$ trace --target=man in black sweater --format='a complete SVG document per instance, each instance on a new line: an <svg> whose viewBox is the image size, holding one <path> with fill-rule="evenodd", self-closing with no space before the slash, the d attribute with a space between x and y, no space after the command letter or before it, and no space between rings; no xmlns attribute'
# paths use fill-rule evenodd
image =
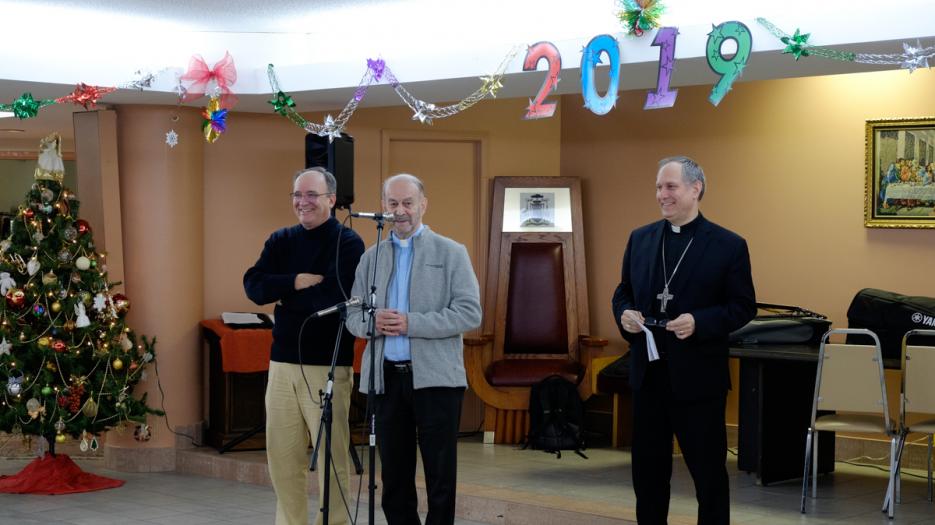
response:
<svg viewBox="0 0 935 525"><path fill-rule="evenodd" d="M349 441L348 413L353 379L352 373L354 337L342 326L338 315L307 319L315 312L345 301L353 283L355 270L364 249L363 241L354 231L341 225L331 214L336 201L336 181L332 174L321 168L312 168L296 173L290 198L300 224L278 230L269 237L257 262L244 274L244 288L249 299L260 305L276 302L270 365L266 397L266 436L269 473L277 498L276 525L308 524L308 503L306 482L307 454L310 440L317 436L321 412L320 392L324 391L338 330L343 330L333 389L332 455L334 468L330 486L329 524L349 524L350 520L342 499L342 492L348 499ZM324 453L318 455L318 476L319 494L324 494ZM316 523L320 524L323 518L319 512Z"/></svg>

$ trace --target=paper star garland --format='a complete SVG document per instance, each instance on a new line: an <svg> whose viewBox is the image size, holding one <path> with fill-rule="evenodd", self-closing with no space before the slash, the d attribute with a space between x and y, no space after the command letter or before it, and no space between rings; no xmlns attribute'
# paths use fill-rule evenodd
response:
<svg viewBox="0 0 935 525"><path fill-rule="evenodd" d="M793 36L783 37L780 39L783 43L787 44L786 48L781 52L786 54L791 52L797 61L802 56L809 56L810 54L807 48L809 45L807 41L811 33L801 34L799 29L797 28Z"/></svg>
<svg viewBox="0 0 935 525"><path fill-rule="evenodd" d="M30 92L25 92L11 104L0 104L0 111L5 111L12 112L17 119L26 119L35 117L41 108L50 105L55 104L56 100L35 100Z"/></svg>
<svg viewBox="0 0 935 525"><path fill-rule="evenodd" d="M330 142L337 138L340 138L341 134L341 130L332 116L327 115L323 125L320 130L315 133L322 137L328 137Z"/></svg>
<svg viewBox="0 0 935 525"><path fill-rule="evenodd" d="M496 98L497 91L503 87L500 76L494 75L479 77L483 84L481 89L489 93L492 97Z"/></svg>
<svg viewBox="0 0 935 525"><path fill-rule="evenodd" d="M295 107L295 103L291 96L286 95L283 91L278 91L276 98L268 101L268 103L272 105L275 112L283 116L287 116L288 109Z"/></svg>
<svg viewBox="0 0 935 525"><path fill-rule="evenodd" d="M76 105L81 105L87 110L95 107L100 98L109 93L116 91L117 87L108 87L94 86L83 83L79 83L71 94L55 99L56 103L62 104L66 102L72 102Z"/></svg>

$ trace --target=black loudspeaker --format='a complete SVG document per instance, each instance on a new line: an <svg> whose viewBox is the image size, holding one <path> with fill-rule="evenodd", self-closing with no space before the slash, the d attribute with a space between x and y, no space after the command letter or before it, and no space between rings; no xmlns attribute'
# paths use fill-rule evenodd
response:
<svg viewBox="0 0 935 525"><path fill-rule="evenodd" d="M323 167L335 176L337 183L336 208L348 208L354 203L354 138L342 132L340 137L331 141L326 137L322 137L313 133L308 133L305 140L305 168Z"/></svg>

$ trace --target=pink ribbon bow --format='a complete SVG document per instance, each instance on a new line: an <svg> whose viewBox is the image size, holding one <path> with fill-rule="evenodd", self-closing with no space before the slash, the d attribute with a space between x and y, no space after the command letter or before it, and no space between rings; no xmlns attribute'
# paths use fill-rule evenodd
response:
<svg viewBox="0 0 935 525"><path fill-rule="evenodd" d="M237 74L232 57L226 52L224 58L216 63L210 70L201 55L193 55L190 61L188 71L180 77L180 80L193 82L186 89L183 101L188 102L204 96L208 84L211 80L215 81L221 94L220 99L220 107L228 109L236 105L237 99L229 87L236 82Z"/></svg>

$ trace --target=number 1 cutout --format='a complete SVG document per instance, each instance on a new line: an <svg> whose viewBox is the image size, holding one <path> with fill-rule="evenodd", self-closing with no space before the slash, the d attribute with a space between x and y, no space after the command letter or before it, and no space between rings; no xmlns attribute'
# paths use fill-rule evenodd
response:
<svg viewBox="0 0 935 525"><path fill-rule="evenodd" d="M708 100L716 107L731 88L734 81L741 76L743 69L747 63L752 47L752 37L749 28L741 22L735 21L729 21L714 27L708 35L706 54L709 67L716 73L722 76L712 90ZM729 59L722 54L722 45L727 40L735 40L737 47L736 53Z"/></svg>
<svg viewBox="0 0 935 525"><path fill-rule="evenodd" d="M540 59L546 59L548 66L548 72L535 98L530 100L524 119L529 120L553 117L557 103L543 103L546 97L557 88L561 66L561 57L557 47L550 42L542 41L528 47L523 66L523 71L536 71Z"/></svg>
<svg viewBox="0 0 935 525"><path fill-rule="evenodd" d="M664 27L657 32L651 46L660 46L660 55L656 90L648 90L644 110L667 108L672 107L676 101L678 90L669 88L672 73L674 69L674 59L676 40L678 34L678 29L674 27Z"/></svg>

